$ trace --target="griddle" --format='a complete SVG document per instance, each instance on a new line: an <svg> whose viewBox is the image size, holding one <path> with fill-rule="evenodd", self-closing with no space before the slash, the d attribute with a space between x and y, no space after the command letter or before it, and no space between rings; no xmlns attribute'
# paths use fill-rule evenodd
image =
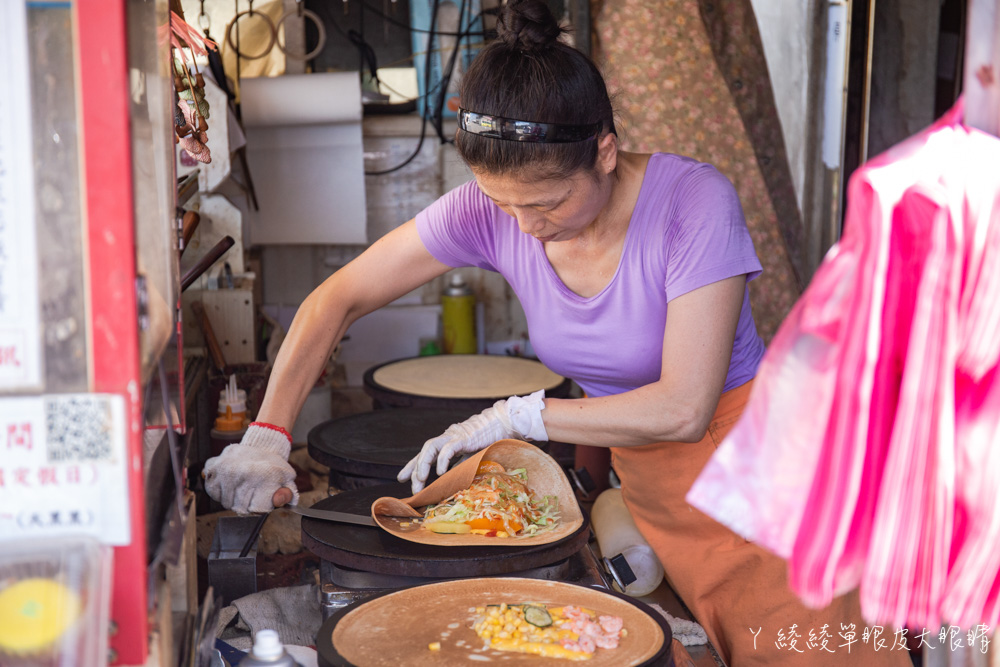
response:
<svg viewBox="0 0 1000 667"><path fill-rule="evenodd" d="M379 574L447 579L510 574L550 565L567 558L584 548L590 537L589 517L584 510L584 521L577 531L553 543L523 547L473 547L449 548L410 542L396 537L377 527L341 524L303 517L301 524L303 545L317 556L341 567ZM412 494L408 483L392 483L387 485L371 486L345 491L315 503L314 508L367 514L376 498L386 496L405 498Z"/></svg>
<svg viewBox="0 0 1000 667"><path fill-rule="evenodd" d="M439 436L451 425L462 422L477 412L464 408L402 407L370 411L327 421L315 426L308 434L308 452L312 458L330 468L330 485L340 490L351 490L367 486L380 485L394 482L399 471L417 454L428 439ZM573 464L573 446L547 442L534 442L536 446L551 455L565 467ZM437 478L433 466L428 483ZM450 467L457 463L455 458Z"/></svg>
<svg viewBox="0 0 1000 667"><path fill-rule="evenodd" d="M419 452L426 440L440 435L451 425L464 421L475 413L467 409L427 408L399 408L357 414L324 422L311 429L308 435L308 450L311 457L331 469L331 483L341 489L352 489L395 481L398 471Z"/></svg>
<svg viewBox="0 0 1000 667"><path fill-rule="evenodd" d="M323 622L316 636L317 664L321 667L358 667L344 658L337 650L333 642L334 631L340 621L357 608L375 599L397 592L397 590L389 590L360 599L336 611ZM673 634L669 624L663 616L641 601L616 591L601 589L602 593L616 597L640 609L660 626L664 636L664 642L659 651L647 661L641 663L640 667L675 667L672 649ZM539 658L539 664L563 664L567 661L557 660L547 660ZM509 654L513 657L524 659L526 656L522 654Z"/></svg>
<svg viewBox="0 0 1000 667"><path fill-rule="evenodd" d="M397 363L407 359L395 359L369 368L363 375L363 390L372 398L374 409L411 407L424 408L444 408L468 411L467 417L493 406L497 400L509 398L509 395L473 398L451 398L419 395L399 391L388 388L375 381L374 375L382 367ZM559 385L545 392L546 397L557 398L568 398L572 387L572 381L566 377Z"/></svg>

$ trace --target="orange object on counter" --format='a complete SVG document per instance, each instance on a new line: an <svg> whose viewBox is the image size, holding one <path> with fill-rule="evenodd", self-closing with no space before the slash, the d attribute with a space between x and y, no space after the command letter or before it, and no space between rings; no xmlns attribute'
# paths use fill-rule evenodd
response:
<svg viewBox="0 0 1000 667"><path fill-rule="evenodd" d="M214 430L230 432L245 430L249 423L246 404L247 398L246 391L237 387L236 374L231 374L227 385L219 398L217 416L214 423Z"/></svg>
<svg viewBox="0 0 1000 667"><path fill-rule="evenodd" d="M234 414L231 407L227 405L225 414L218 415L214 423L215 430L222 431L240 431L246 429L247 421L246 411L240 412Z"/></svg>
<svg viewBox="0 0 1000 667"><path fill-rule="evenodd" d="M752 381L724 393L704 438L697 443L663 442L643 446L611 448L614 468L622 483L623 498L641 534L653 548L664 567L666 579L693 614L726 664L731 666L780 665L810 667L814 665L850 666L907 666L911 664L907 650L893 649L894 629L884 628L879 638L885 643L879 651L861 640L867 626L861 616L857 591L844 595L822 610L807 609L787 586L787 562L744 539L690 505L684 500L687 492L718 445L740 417L749 397ZM853 630L854 637L848 654L847 637Z"/></svg>

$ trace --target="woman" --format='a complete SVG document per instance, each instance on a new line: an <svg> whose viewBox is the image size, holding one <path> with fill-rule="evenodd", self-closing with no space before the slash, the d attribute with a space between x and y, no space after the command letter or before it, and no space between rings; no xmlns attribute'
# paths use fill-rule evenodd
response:
<svg viewBox="0 0 1000 667"><path fill-rule="evenodd" d="M498 39L483 49L463 78L456 147L476 176L385 237L321 285L302 305L278 356L261 410L243 442L206 463L206 489L236 511L263 511L294 494L294 474L285 460L291 443L287 433L325 361L352 322L456 266L474 266L500 271L524 305L534 350L550 369L574 379L588 394L584 399L545 399L542 393L507 399L429 441L399 475L421 488L434 461L442 473L454 454L476 451L503 437L557 441L610 448L628 508L663 563L671 583L707 630L714 646L729 664L847 664L840 624L855 623L858 637L863 630L856 598L845 598L823 611L806 610L786 588L784 564L688 506L683 497L718 442L740 414L764 349L751 316L747 283L761 272L733 186L713 167L676 155L630 153L619 150L610 100L601 74L585 56L558 41L562 32L543 0L523 0L506 4L498 20ZM852 649L849 664L905 664L905 654L865 654L858 642ZM825 650L806 648L811 629Z"/></svg>

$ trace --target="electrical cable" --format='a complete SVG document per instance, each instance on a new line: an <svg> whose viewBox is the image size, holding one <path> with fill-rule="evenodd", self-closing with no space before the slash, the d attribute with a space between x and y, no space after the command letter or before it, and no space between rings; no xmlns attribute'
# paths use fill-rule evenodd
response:
<svg viewBox="0 0 1000 667"><path fill-rule="evenodd" d="M364 8L388 22L394 25L408 30L411 32L430 34L434 36L451 36L458 37L469 36L471 33L467 31L463 32L451 32L426 30L414 27L393 18L366 2L362 2ZM480 11L476 18L480 18L485 15L494 15L499 13L499 7L491 7ZM474 18L472 23L476 23Z"/></svg>
<svg viewBox="0 0 1000 667"><path fill-rule="evenodd" d="M456 41L447 65L442 71L441 82L438 93L438 102L434 110L434 126L441 144L454 144L454 139L445 137L443 131L443 113L449 88L460 48L462 38L458 37ZM460 30L463 24L467 0L461 0L459 11L458 26Z"/></svg>
<svg viewBox="0 0 1000 667"><path fill-rule="evenodd" d="M486 31L472 30L474 26L486 15L497 13L497 8L488 8L479 12L468 24L467 28L459 33L439 31L433 31L413 28L406 24L393 20L394 24L416 33L430 34L434 36L455 36L459 38L456 43L460 51L475 48L480 48L487 42L483 41L467 44L462 44L463 39L479 34L485 37ZM343 37L359 48L363 48L373 52L372 46L361 38L359 43L358 33L352 29L345 32L330 13L323 18ZM434 49L429 48L425 51L411 54L405 58L401 58L384 65L390 67L407 62L411 62L419 56L424 56L429 58L431 54L443 53L447 50L442 48ZM409 101L414 101L420 98L409 98L381 81L375 76L376 81L384 87ZM388 18L385 14L365 4L365 8L384 18ZM424 97L437 91L440 85L440 80L431 91L425 92Z"/></svg>
<svg viewBox="0 0 1000 667"><path fill-rule="evenodd" d="M410 164L419 153L426 138L427 121L432 120L437 134L442 143L454 143L443 135L443 111L444 101L459 52L469 46L462 43L464 39L480 33L486 40L486 30L473 30L485 15L497 14L499 8L491 8L480 11L470 20L465 29L461 29L465 14L467 0L461 0L458 32L436 31L437 18L440 0L434 0L429 30L419 29L390 17L366 2L362 2L361 34L353 30L345 31L330 14L326 18L335 30L358 48L362 74L367 60L373 78L379 85L397 94L401 94L379 80L377 75L374 49L363 38L363 13L367 10L396 26L404 28L411 32L429 35L426 53L427 65L424 71L424 92L422 97L426 106L437 93L439 101L430 119L427 113L422 114L421 131L415 150L400 163L390 168L372 171L364 171L365 175L379 176L394 172ZM432 88L430 84L430 55L437 52L443 53L445 49L431 49L434 38L444 36L457 37L448 62L447 71ZM421 54L411 54L411 59Z"/></svg>
<svg viewBox="0 0 1000 667"><path fill-rule="evenodd" d="M377 73L378 67L376 53L370 44L364 40L363 34L352 29L348 31L348 38L358 49L361 56L361 62L362 74L366 65L372 80L377 84L381 84Z"/></svg>
<svg viewBox="0 0 1000 667"><path fill-rule="evenodd" d="M401 169L410 163L419 154L426 136L427 120L432 120L437 134L441 143L453 144L454 140L443 135L443 112L447 90L459 52L463 48L462 40L475 34L473 28L485 13L495 13L495 9L481 11L471 19L464 30L461 29L465 14L467 0L462 0L458 24L460 29L459 33L448 33L435 30L439 0L435 0L430 29L426 32L432 36L428 40L428 47L431 47L431 40L434 36L455 35L456 41L447 65L447 71L436 84L434 89L430 89L430 54L437 50L427 48L427 62L424 72L424 101L427 105L436 90L438 94L438 103L434 109L431 119L424 112L421 127L421 132L416 148L403 162L391 168L377 171L366 171L364 175L384 175ZM366 2L364 6L373 11Z"/></svg>
<svg viewBox="0 0 1000 667"><path fill-rule="evenodd" d="M364 171L365 176L379 176L388 174L400 170L406 166L416 158L420 151L426 135L426 130L428 119L423 116L421 124L421 133L416 147L409 157L399 164L387 169L375 171Z"/></svg>
<svg viewBox="0 0 1000 667"><path fill-rule="evenodd" d="M425 112L422 116L420 136L416 147L409 157L399 164L387 169L375 171L365 171L365 175L379 176L391 173L399 170L406 166L416 158L422 148L426 135L426 129L428 120ZM432 36L436 25L440 0L434 0L431 17L430 30ZM430 85L430 74L429 57L428 62L424 69L424 90L426 91ZM428 46L430 46L431 37L428 37ZM425 104L427 99L425 95Z"/></svg>
<svg viewBox="0 0 1000 667"><path fill-rule="evenodd" d="M418 56L424 56L429 53L442 53L451 49L438 48L428 51L424 51L413 53L402 58L398 58L382 65L382 67L394 67L406 63L410 63ZM488 43L484 41L465 43L461 46L461 50L469 50L480 49Z"/></svg>

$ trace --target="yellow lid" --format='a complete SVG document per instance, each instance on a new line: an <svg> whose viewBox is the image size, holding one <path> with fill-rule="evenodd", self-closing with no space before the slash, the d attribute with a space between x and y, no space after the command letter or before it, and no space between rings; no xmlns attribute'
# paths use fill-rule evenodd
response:
<svg viewBox="0 0 1000 667"><path fill-rule="evenodd" d="M81 600L76 593L60 583L51 579L38 577L22 580L0 591L0 651L17 654L28 654L46 649L59 639L68 628L79 618L81 611Z"/></svg>

